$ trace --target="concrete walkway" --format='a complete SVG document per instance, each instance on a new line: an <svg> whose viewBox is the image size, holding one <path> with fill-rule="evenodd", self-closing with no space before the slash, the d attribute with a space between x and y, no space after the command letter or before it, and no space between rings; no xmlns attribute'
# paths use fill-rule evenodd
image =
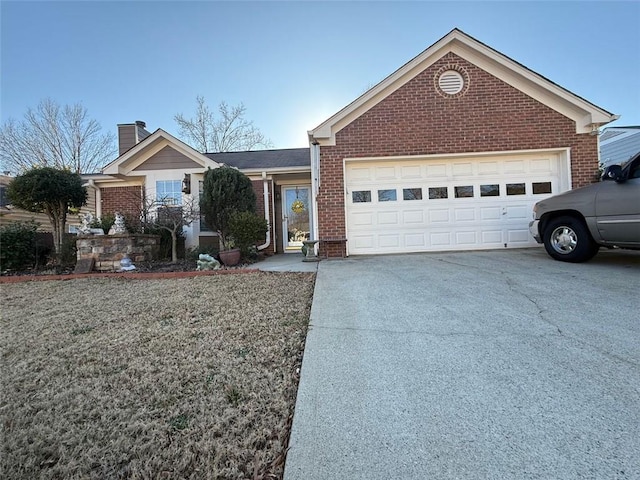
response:
<svg viewBox="0 0 640 480"><path fill-rule="evenodd" d="M638 478L640 467L640 332L638 290L640 283L640 252L602 252L590 263L576 265L552 261L542 249L388 256L320 262L284 480L397 479Z"/></svg>
<svg viewBox="0 0 640 480"><path fill-rule="evenodd" d="M247 269L257 269L262 271L281 272L317 272L319 262L303 262L304 256L300 253L296 253L289 253L272 255L257 263L250 265Z"/></svg>

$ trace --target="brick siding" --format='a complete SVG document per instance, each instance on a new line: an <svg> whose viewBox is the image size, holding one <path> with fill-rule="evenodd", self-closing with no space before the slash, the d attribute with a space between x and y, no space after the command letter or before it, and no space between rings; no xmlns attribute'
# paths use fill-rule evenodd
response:
<svg viewBox="0 0 640 480"><path fill-rule="evenodd" d="M102 201L101 199L102 211L102 215L110 214L112 215L118 212L125 216L130 225L135 225L139 220L142 209L143 193L144 191L142 186L127 186L123 187L106 187L101 189Z"/></svg>
<svg viewBox="0 0 640 480"><path fill-rule="evenodd" d="M575 188L595 182L598 165L597 137L586 134L577 134L574 122L456 55L449 53L336 134L336 146L321 146L320 151L320 171L321 183L318 199L319 237L345 237L343 159L351 157L379 157L558 148L570 147L572 181ZM453 97L443 96L436 88L436 73L448 65L455 65L465 71L469 81L468 87L463 94ZM344 253L333 245L326 255L337 256Z"/></svg>

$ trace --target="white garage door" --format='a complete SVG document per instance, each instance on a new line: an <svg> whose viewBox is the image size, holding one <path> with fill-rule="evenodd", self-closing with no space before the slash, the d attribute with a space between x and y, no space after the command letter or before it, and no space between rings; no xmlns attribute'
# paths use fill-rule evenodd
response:
<svg viewBox="0 0 640 480"><path fill-rule="evenodd" d="M518 154L482 157L376 160L349 160L345 161L347 228L348 248L349 254L366 254L475 249L510 248L536 245L528 230L533 204L541 199L569 188L567 161L565 153Z"/></svg>

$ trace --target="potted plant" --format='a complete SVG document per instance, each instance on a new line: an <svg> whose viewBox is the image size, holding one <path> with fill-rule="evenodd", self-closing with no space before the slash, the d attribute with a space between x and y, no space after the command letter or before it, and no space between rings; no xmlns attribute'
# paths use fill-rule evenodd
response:
<svg viewBox="0 0 640 480"><path fill-rule="evenodd" d="M241 250L237 248L236 241L231 232L231 217L238 212L248 212L255 213L256 207L256 198L251 180L237 169L226 166L213 169L209 168L204 174L203 191L200 203L200 209L204 216L206 222L211 229L217 232L220 244L220 259L225 265L230 266L238 264L241 257Z"/></svg>

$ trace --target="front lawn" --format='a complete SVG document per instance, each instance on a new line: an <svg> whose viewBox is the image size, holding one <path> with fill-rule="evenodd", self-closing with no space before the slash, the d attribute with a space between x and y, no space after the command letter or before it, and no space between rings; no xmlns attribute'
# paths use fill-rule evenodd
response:
<svg viewBox="0 0 640 480"><path fill-rule="evenodd" d="M6 284L1 286L2 320L0 337L2 354L2 473L3 479L106 478L226 479L281 478L313 292L314 274L293 273L253 273L158 280L103 278Z"/></svg>

